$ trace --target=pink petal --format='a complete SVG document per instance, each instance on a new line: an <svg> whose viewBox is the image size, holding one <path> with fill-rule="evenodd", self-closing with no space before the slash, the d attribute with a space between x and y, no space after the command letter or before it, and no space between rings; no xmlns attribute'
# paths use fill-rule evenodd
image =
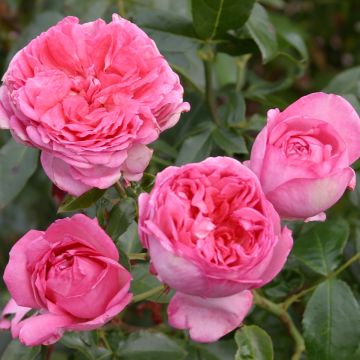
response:
<svg viewBox="0 0 360 360"><path fill-rule="evenodd" d="M340 96L333 94L328 94L319 92L310 94L301 98L284 110L281 114L281 119L285 119L294 116L306 116L315 119L322 120L332 125L341 136L346 144L348 149L350 164L360 157L360 144L359 140L360 132L360 119L355 110L347 100Z"/></svg>
<svg viewBox="0 0 360 360"><path fill-rule="evenodd" d="M262 275L262 282L261 286L269 282L281 271L285 264L288 256L292 248L293 244L292 232L287 227L283 227L281 235L280 233L278 241L274 248L271 261Z"/></svg>
<svg viewBox="0 0 360 360"><path fill-rule="evenodd" d="M294 218L305 219L316 215L324 211L333 205L340 199L353 177L354 172L351 168L347 168L341 170L326 177L315 179L293 179L281 185L267 194L267 198L274 206L281 217L286 218Z"/></svg>
<svg viewBox="0 0 360 360"><path fill-rule="evenodd" d="M304 221L305 223L308 222L316 221L323 222L326 220L326 214L323 212L320 213L316 215L305 219Z"/></svg>
<svg viewBox="0 0 360 360"><path fill-rule="evenodd" d="M28 248L32 245L33 242L43 240L44 232L33 230L31 230L23 236L13 247L10 252L10 257L9 262L5 269L4 276L4 281L11 295L18 305L34 308L40 308L34 296L32 288L30 275L27 269L28 262L27 255Z"/></svg>
<svg viewBox="0 0 360 360"><path fill-rule="evenodd" d="M76 214L70 218L66 218L57 220L52 224L49 227L46 232L46 240L52 243L62 242L67 235L70 239L75 238L86 245L91 247L98 251L99 253L116 261L118 261L118 252L114 243L106 233L98 224L97 219L92 219L82 214Z"/></svg>
<svg viewBox="0 0 360 360"><path fill-rule="evenodd" d="M168 308L169 324L174 327L180 329L189 329L191 339L200 342L213 342L230 332L239 326L250 309L252 305L252 293L249 291L245 291L228 297L218 298L205 298L187 295L183 293L177 292L171 300Z"/></svg>
<svg viewBox="0 0 360 360"><path fill-rule="evenodd" d="M18 323L14 329L14 335L19 337L20 342L27 346L48 345L57 342L62 336L67 326L71 325L75 320L69 316L47 313L40 315L31 317Z"/></svg>
<svg viewBox="0 0 360 360"><path fill-rule="evenodd" d="M28 307L23 307L18 305L13 298L11 298L4 308L1 314L0 323L0 329L8 329L13 326L14 326L19 322L20 322L25 315L32 309ZM8 315L13 316L11 320L7 319Z"/></svg>
<svg viewBox="0 0 360 360"><path fill-rule="evenodd" d="M71 174L71 167L61 159L55 157L49 152L42 151L41 156L41 162L44 170L47 175L56 186L72 195L79 196L91 188L92 187L85 184L78 180L75 180Z"/></svg>
<svg viewBox="0 0 360 360"><path fill-rule="evenodd" d="M9 129L9 122L12 111L9 102L6 85L5 87L4 85L0 87L0 129Z"/></svg>
<svg viewBox="0 0 360 360"><path fill-rule="evenodd" d="M150 161L153 151L146 146L141 144L136 144L129 150L127 159L121 167L122 172L123 170L123 175L127 180L132 181L136 181L140 180L144 172Z"/></svg>

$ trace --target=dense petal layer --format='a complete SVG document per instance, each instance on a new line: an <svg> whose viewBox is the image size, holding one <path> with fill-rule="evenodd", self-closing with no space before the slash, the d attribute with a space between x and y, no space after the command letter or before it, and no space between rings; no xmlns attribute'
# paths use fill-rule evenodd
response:
<svg viewBox="0 0 360 360"><path fill-rule="evenodd" d="M200 342L212 342L216 341L223 336L241 325L242 321L249 311L252 305L252 295L250 291L245 291L228 297L218 298L205 298L187 295L183 293L177 292L171 300L168 309L169 322L171 326L180 329L188 329L192 340Z"/></svg>

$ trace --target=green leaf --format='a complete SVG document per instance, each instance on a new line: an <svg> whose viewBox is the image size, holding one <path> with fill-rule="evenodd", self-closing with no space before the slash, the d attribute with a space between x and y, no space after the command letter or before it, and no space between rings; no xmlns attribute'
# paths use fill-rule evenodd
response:
<svg viewBox="0 0 360 360"><path fill-rule="evenodd" d="M134 220L136 215L136 204L133 198L127 198L125 199L121 199L119 203L114 206L110 213L109 218L108 225L106 231L114 241L117 241L120 236L127 230L130 225Z"/></svg>
<svg viewBox="0 0 360 360"><path fill-rule="evenodd" d="M262 55L263 62L266 63L273 59L277 55L278 47L275 29L269 18L267 11L260 4L256 3L253 8L250 16L248 20L245 25L251 36L258 46Z"/></svg>
<svg viewBox="0 0 360 360"><path fill-rule="evenodd" d="M91 206L98 200L102 197L106 190L104 189L93 188L80 196L79 197L69 196L66 197L63 202L58 209L58 213L69 212L75 211L87 208Z"/></svg>
<svg viewBox="0 0 360 360"><path fill-rule="evenodd" d="M203 160L210 155L211 150L212 146L212 139L211 137L213 125L210 125L208 129L201 133L197 135L188 137L183 143L178 156L176 160L176 165L181 165L192 162L197 162Z"/></svg>
<svg viewBox="0 0 360 360"><path fill-rule="evenodd" d="M323 90L328 93L345 94L353 94L358 97L360 97L360 66L345 70L334 77L331 81Z"/></svg>
<svg viewBox="0 0 360 360"><path fill-rule="evenodd" d="M342 219L336 220L328 220L323 223L316 223L306 224L299 235L293 249L293 254L300 260L313 270L323 275L327 275L339 265L345 244L349 236L349 227L346 221Z"/></svg>
<svg viewBox="0 0 360 360"><path fill-rule="evenodd" d="M110 359L112 355L112 351L108 349L102 347L98 347L91 338L92 333L86 332L75 332L73 333L67 333L62 337L61 342L64 346L70 348L78 350L81 354L85 356L86 359L93 360L105 360Z"/></svg>
<svg viewBox="0 0 360 360"><path fill-rule="evenodd" d="M234 354L236 351L236 345L234 339L230 339L226 340L223 340L208 344L204 344L193 342L190 343L187 349L189 351L188 355L187 360L195 360L193 359L202 360L234 360Z"/></svg>
<svg viewBox="0 0 360 360"><path fill-rule="evenodd" d="M245 23L249 16L254 4L255 0L192 0L192 10L193 22L195 30L200 37L200 38L209 40L226 34L227 31L233 29L239 29Z"/></svg>
<svg viewBox="0 0 360 360"><path fill-rule="evenodd" d="M38 158L38 151L36 150L17 143L11 138L0 150L0 209L3 208L14 199L23 188L36 169Z"/></svg>
<svg viewBox="0 0 360 360"><path fill-rule="evenodd" d="M244 139L242 136L236 134L230 130L222 128L217 128L212 132L212 137L215 143L229 155L231 156L235 153L242 154L247 154L248 152Z"/></svg>
<svg viewBox="0 0 360 360"><path fill-rule="evenodd" d="M305 342L307 355L307 359L312 360L340 360L359 359L354 355L359 345L360 335L360 307L348 285L342 281L334 279L326 281L317 287L310 299L306 307L303 320Z"/></svg>
<svg viewBox="0 0 360 360"><path fill-rule="evenodd" d="M138 229L137 224L134 220L125 232L120 236L119 241L119 247L127 254L140 252L143 248L140 242L138 235Z"/></svg>
<svg viewBox="0 0 360 360"><path fill-rule="evenodd" d="M150 274L149 268L149 264L143 263L139 263L132 267L132 276L133 280L131 284L131 292L136 295L143 293L161 285L159 281L154 275ZM172 295L172 292L165 294L158 294L153 296L148 299L159 303L168 303Z"/></svg>
<svg viewBox="0 0 360 360"><path fill-rule="evenodd" d="M130 334L130 335L119 351L121 359L128 360L179 360L184 359L186 355L186 351L171 339L163 334L142 331Z"/></svg>
<svg viewBox="0 0 360 360"><path fill-rule="evenodd" d="M244 97L239 93L235 91L228 91L223 94L218 94L223 97L225 102L219 108L219 115L222 120L229 126L238 126L245 118L245 111L246 107Z"/></svg>
<svg viewBox="0 0 360 360"><path fill-rule="evenodd" d="M38 355L40 354L41 348L40 346L34 347L27 347L23 345L17 340L12 340L6 348L1 357L1 360L33 360L37 359Z"/></svg>
<svg viewBox="0 0 360 360"><path fill-rule="evenodd" d="M136 24L144 28L160 31L173 34L197 39L197 36L193 28L191 21L186 18L186 17L160 10L149 9L146 11L139 11L135 13L134 18Z"/></svg>
<svg viewBox="0 0 360 360"><path fill-rule="evenodd" d="M235 360L272 360L274 356L273 351L272 341L270 337L264 330L257 326L253 325L249 326L243 326L236 332L235 336L235 340L238 346L238 349L235 356Z"/></svg>

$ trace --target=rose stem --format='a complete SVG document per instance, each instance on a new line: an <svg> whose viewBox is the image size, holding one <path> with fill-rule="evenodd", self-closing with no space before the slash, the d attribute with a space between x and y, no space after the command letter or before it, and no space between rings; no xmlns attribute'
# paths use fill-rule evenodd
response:
<svg viewBox="0 0 360 360"><path fill-rule="evenodd" d="M286 310L295 302L308 293L314 290L325 280L333 278L337 276L355 262L359 260L360 260L360 252L359 252L354 255L345 263L335 271L334 271L330 273L324 278L323 278L318 282L310 287L303 290L291 296L284 301L281 305L281 307L285 310Z"/></svg>
<svg viewBox="0 0 360 360"><path fill-rule="evenodd" d="M165 285L160 285L156 287L147 291L134 296L132 300L133 303L139 302L145 300L150 297L159 293L165 290L166 289Z"/></svg>
<svg viewBox="0 0 360 360"><path fill-rule="evenodd" d="M302 352L305 350L305 345L304 340L302 336L298 330L291 317L286 310L283 309L281 305L274 303L267 299L261 296L258 292L254 291L254 300L255 304L276 316L285 324L288 329L290 334L295 342L295 350L291 359L292 360L300 360Z"/></svg>

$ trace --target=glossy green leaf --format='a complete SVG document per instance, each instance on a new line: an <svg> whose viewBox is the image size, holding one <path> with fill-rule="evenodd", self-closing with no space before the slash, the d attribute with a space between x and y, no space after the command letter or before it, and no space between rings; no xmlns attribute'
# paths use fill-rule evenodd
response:
<svg viewBox="0 0 360 360"><path fill-rule="evenodd" d="M349 235L349 227L346 221L342 219L336 220L327 220L326 222L322 223L317 222L305 225L295 242L293 250L294 255L313 270L323 275L327 275L339 265L343 251L345 245Z"/></svg>
<svg viewBox="0 0 360 360"><path fill-rule="evenodd" d="M277 55L278 47L275 29L269 18L267 11L260 4L256 3L253 8L250 17L246 23L246 27L250 34L253 39L256 43L259 48L262 55L263 61L265 64L271 60Z"/></svg>
<svg viewBox="0 0 360 360"><path fill-rule="evenodd" d="M215 143L229 155L231 156L235 153L242 154L247 154L248 152L245 142L243 137L234 133L233 131L223 128L217 128L212 132L212 137Z"/></svg>
<svg viewBox="0 0 360 360"><path fill-rule="evenodd" d="M161 285L158 279L150 273L149 263L138 262L135 266L132 267L132 274L133 280L131 283L131 292L135 295L141 294ZM150 297L147 299L160 303L168 303L173 293L172 291L168 293L160 293Z"/></svg>
<svg viewBox="0 0 360 360"><path fill-rule="evenodd" d="M163 334L143 331L142 332L132 333L121 348L119 352L121 359L128 360L180 360L184 359L186 355L186 351L181 347L176 342Z"/></svg>
<svg viewBox="0 0 360 360"><path fill-rule="evenodd" d="M274 356L273 351L272 341L270 337L264 330L257 326L253 325L248 326L244 325L236 332L235 336L235 340L238 346L238 349L235 356L235 360L272 360Z"/></svg>
<svg viewBox="0 0 360 360"><path fill-rule="evenodd" d="M136 204L133 198L127 198L125 199L121 199L119 203L114 206L110 213L109 218L108 224L106 230L111 237L115 241L127 230L130 225L134 220L136 215Z"/></svg>
<svg viewBox="0 0 360 360"><path fill-rule="evenodd" d="M193 28L191 21L185 17L180 15L164 11L151 9L146 11L139 11L134 14L134 19L137 24L143 28L151 29L182 36L193 38L198 38Z"/></svg>
<svg viewBox="0 0 360 360"><path fill-rule="evenodd" d="M192 11L194 28L199 36L203 39L212 39L226 34L227 31L233 29L239 29L245 23L249 16L254 4L255 0L192 0Z"/></svg>
<svg viewBox="0 0 360 360"><path fill-rule="evenodd" d="M236 351L236 345L234 339L229 339L225 340L221 340L213 343L205 344L195 342L191 342L186 350L188 351L188 355L186 359L187 360L234 360L234 355Z"/></svg>
<svg viewBox="0 0 360 360"><path fill-rule="evenodd" d="M111 359L112 353L109 349L102 347L97 346L91 338L91 333L83 332L75 332L71 333L67 333L61 338L61 342L65 347L75 349L79 351L86 359L91 360L106 360Z"/></svg>
<svg viewBox="0 0 360 360"><path fill-rule="evenodd" d="M127 254L140 252L143 248L140 242L138 234L138 228L137 224L134 220L128 228L119 238L118 244L121 249Z"/></svg>
<svg viewBox="0 0 360 360"><path fill-rule="evenodd" d="M38 359L39 353L40 355L41 347L40 346L34 347L25 347L27 346L21 344L18 340L12 340L6 348L1 357L1 360L34 360Z"/></svg>
<svg viewBox="0 0 360 360"><path fill-rule="evenodd" d="M36 170L38 159L38 151L34 149L17 143L11 138L0 150L0 209L4 207L16 197Z"/></svg>
<svg viewBox="0 0 360 360"><path fill-rule="evenodd" d="M326 281L317 287L306 307L303 319L304 333L306 348L307 359L312 360L345 360L356 359L355 354L359 345L360 335L360 307L348 285L340 280L333 279Z"/></svg>
<svg viewBox="0 0 360 360"><path fill-rule="evenodd" d="M239 93L235 91L231 90L232 91L225 91L219 95L223 99L224 103L218 108L219 116L223 122L229 126L237 127L240 123L244 121L245 117L245 111L246 107L244 97Z"/></svg>
<svg viewBox="0 0 360 360"><path fill-rule="evenodd" d="M328 93L345 94L353 94L358 97L360 97L360 65L346 70L340 73L333 78L330 82L323 90Z"/></svg>
<svg viewBox="0 0 360 360"><path fill-rule="evenodd" d="M71 196L67 196L63 202L60 206L58 210L58 213L69 212L75 211L87 208L93 205L96 201L100 199L105 192L107 190L103 189L93 188L85 193L78 197Z"/></svg>
<svg viewBox="0 0 360 360"><path fill-rule="evenodd" d="M179 152L179 154L176 160L176 165L181 165L192 162L197 162L203 160L210 155L212 144L211 131L212 129L210 128L199 134L187 138L184 142Z"/></svg>

